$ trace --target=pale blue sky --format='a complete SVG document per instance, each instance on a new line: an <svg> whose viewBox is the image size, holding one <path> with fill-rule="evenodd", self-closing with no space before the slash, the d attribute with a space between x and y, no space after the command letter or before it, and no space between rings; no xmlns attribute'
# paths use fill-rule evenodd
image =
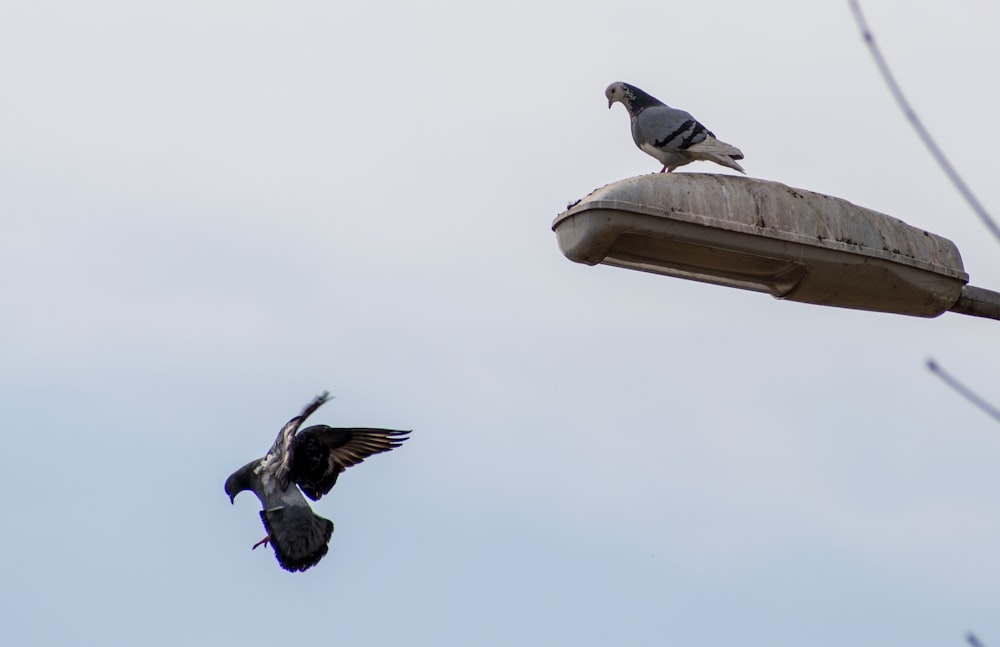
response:
<svg viewBox="0 0 1000 647"><path fill-rule="evenodd" d="M629 81L698 117L722 139L743 149L748 175L839 196L950 238L960 247L973 284L1000 290L1000 250L922 149L877 76L844 2L608 2L362 3L347 8L324 2L11 2L0 5L0 274L5 303L0 340L6 515L0 539L0 596L5 638L12 645L340 644L345 645L739 645L744 646L961 645L966 630L1000 646L999 428L922 368L929 355L996 402L997 322L949 314L930 320L785 303L757 294L567 261L549 226L566 204L609 182L660 168L632 145L624 109L608 111L602 91L613 80ZM998 211L996 89L1000 8L975 0L915 9L912 2L871 0L863 5L890 62L929 128L985 204ZM266 450L280 426L323 389L336 395L314 422L414 429L406 446L350 470L315 510L337 523L327 558L305 574L284 573L269 552L249 550L263 533L253 496L230 506L222 485L229 472ZM698 163L683 172L720 172Z"/></svg>

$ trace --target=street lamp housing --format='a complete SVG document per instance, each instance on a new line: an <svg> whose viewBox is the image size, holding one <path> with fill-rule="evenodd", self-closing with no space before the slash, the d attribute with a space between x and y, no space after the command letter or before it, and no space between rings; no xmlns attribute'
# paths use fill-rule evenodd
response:
<svg viewBox="0 0 1000 647"><path fill-rule="evenodd" d="M956 245L945 238L911 226L898 219L853 204L845 200L768 181L726 175L681 173L648 175L622 180L596 190L561 213L552 224L562 253L573 261L590 265L604 264L772 294L776 298L822 305L935 318L955 305L969 280Z"/></svg>

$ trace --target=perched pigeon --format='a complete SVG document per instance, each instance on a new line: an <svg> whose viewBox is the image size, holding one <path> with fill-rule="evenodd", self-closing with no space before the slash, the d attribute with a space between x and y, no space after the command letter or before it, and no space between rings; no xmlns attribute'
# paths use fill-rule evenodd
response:
<svg viewBox="0 0 1000 647"><path fill-rule="evenodd" d="M259 514L269 535L252 547L271 543L280 566L289 571L304 571L317 563L327 552L334 525L331 521L314 514L302 493L315 501L331 490L341 472L370 456L398 447L410 432L375 428L334 428L324 425L317 425L298 431L307 418L330 398L325 391L282 428L270 450L263 458L252 461L229 476L225 484L225 491L232 503L237 494L245 490L252 490L260 499L263 509Z"/></svg>
<svg viewBox="0 0 1000 647"><path fill-rule="evenodd" d="M710 161L746 173L736 161L744 158L740 150L715 138L714 134L691 116L688 112L670 107L635 86L621 82L614 82L605 91L609 108L616 102L622 103L630 114L633 140L639 148L659 161L664 165L660 172L671 172L681 166L696 160Z"/></svg>

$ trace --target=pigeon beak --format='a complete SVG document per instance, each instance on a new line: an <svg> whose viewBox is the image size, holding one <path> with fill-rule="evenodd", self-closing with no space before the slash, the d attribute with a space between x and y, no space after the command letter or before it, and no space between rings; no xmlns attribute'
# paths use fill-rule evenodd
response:
<svg viewBox="0 0 1000 647"><path fill-rule="evenodd" d="M612 99L609 98L608 103L608 108L611 109L613 105L613 103Z"/></svg>
<svg viewBox="0 0 1000 647"><path fill-rule="evenodd" d="M235 495L231 496L230 497L231 504L234 504Z"/></svg>

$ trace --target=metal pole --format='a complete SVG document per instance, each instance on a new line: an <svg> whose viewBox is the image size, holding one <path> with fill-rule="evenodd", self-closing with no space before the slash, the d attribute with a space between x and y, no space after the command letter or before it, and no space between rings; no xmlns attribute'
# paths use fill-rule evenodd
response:
<svg viewBox="0 0 1000 647"><path fill-rule="evenodd" d="M964 285L958 300L949 310L957 313L986 318L1000 320L1000 293L968 285Z"/></svg>

